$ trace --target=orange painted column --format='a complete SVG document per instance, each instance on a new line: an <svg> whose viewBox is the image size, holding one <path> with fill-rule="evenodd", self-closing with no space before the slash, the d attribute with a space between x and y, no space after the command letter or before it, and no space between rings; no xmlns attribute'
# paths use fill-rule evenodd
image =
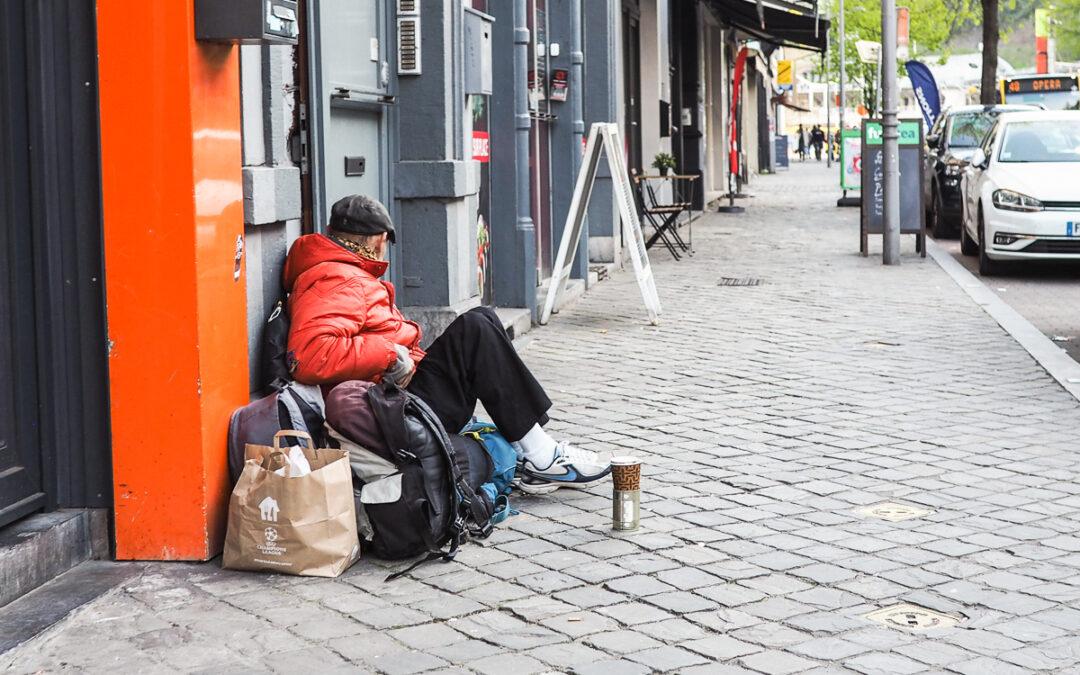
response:
<svg viewBox="0 0 1080 675"><path fill-rule="evenodd" d="M205 560L221 552L229 487L225 446L229 413L249 400L244 269L236 259L238 240L243 234L238 48L228 45L205 45L194 40L193 0L144 1L98 0L98 32L102 174L116 542L117 559Z"/></svg>

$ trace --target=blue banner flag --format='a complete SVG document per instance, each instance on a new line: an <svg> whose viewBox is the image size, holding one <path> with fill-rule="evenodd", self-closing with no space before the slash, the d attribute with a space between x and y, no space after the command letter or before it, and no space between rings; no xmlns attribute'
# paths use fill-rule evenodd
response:
<svg viewBox="0 0 1080 675"><path fill-rule="evenodd" d="M928 67L921 62L914 60L906 62L905 66L913 88L914 93L928 128L933 127L934 123L941 111L940 97L936 81Z"/></svg>

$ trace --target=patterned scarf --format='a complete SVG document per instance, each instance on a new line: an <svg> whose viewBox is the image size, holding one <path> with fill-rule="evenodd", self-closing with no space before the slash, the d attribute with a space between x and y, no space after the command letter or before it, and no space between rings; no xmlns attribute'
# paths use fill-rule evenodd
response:
<svg viewBox="0 0 1080 675"><path fill-rule="evenodd" d="M359 256L370 260L381 261L382 259L374 249L364 244L341 237L330 233L329 238L337 244Z"/></svg>

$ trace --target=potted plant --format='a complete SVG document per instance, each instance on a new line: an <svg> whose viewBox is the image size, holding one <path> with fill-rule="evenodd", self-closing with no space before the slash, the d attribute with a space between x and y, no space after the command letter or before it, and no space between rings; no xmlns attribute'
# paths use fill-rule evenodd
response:
<svg viewBox="0 0 1080 675"><path fill-rule="evenodd" d="M670 169L674 169L676 165L675 159L670 153L661 152L656 154L652 163L652 167L658 170L661 175L668 175Z"/></svg>

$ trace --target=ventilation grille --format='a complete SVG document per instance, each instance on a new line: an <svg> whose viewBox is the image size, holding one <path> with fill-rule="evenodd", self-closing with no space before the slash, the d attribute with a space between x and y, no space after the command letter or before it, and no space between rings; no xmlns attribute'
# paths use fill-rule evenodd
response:
<svg viewBox="0 0 1080 675"><path fill-rule="evenodd" d="M418 15L418 0L398 0L398 16L409 15Z"/></svg>
<svg viewBox="0 0 1080 675"><path fill-rule="evenodd" d="M398 58L398 75L421 75L420 44L420 16L402 17L397 18ZM405 0L401 0L401 5L410 4Z"/></svg>
<svg viewBox="0 0 1080 675"><path fill-rule="evenodd" d="M719 280L718 285L723 286L743 287L748 286L757 286L762 284L763 280L759 278L741 278L723 277Z"/></svg>

